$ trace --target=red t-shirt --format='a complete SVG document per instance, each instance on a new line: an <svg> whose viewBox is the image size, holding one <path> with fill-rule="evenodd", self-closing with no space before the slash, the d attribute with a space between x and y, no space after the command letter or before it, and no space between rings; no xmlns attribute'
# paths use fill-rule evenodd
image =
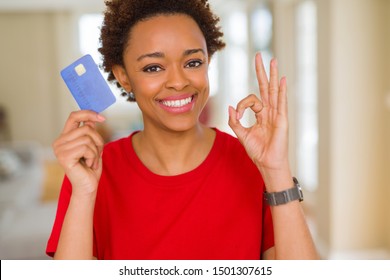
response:
<svg viewBox="0 0 390 280"><path fill-rule="evenodd" d="M146 168L137 156L132 146L132 135L107 144L103 154L103 170L98 189L94 217L94 256L100 259L137 259L141 260L154 259L196 259L200 260L213 259L225 260L230 259L260 259L261 253L274 245L272 218L269 208L263 200L264 185L261 175L237 139L216 129L216 137L213 147L204 162L192 171L175 176L164 176L156 175ZM46 249L48 255L53 256L56 249L63 221L71 195L71 184L65 177L60 196L56 218Z"/></svg>

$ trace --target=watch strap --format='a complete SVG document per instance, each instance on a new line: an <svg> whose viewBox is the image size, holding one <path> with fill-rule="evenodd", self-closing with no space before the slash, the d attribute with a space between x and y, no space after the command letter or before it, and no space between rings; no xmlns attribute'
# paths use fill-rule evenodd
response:
<svg viewBox="0 0 390 280"><path fill-rule="evenodd" d="M295 200L303 201L303 193L299 184L298 180L294 177L293 176L294 185L295 186L291 188L280 192L273 192L271 193L265 192L264 197L268 204L272 206L282 205Z"/></svg>

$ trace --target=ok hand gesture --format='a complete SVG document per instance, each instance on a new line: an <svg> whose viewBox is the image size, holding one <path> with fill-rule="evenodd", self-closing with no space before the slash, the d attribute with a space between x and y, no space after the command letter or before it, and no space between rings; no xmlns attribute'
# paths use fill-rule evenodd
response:
<svg viewBox="0 0 390 280"><path fill-rule="evenodd" d="M238 103L236 109L229 107L229 125L237 136L239 140L245 148L248 154L260 170L263 176L270 172L276 171L289 170L288 155L288 117L286 80L284 76L279 82L278 73L278 68L276 59L272 59L270 65L270 79L268 80L264 67L261 55L258 53L256 56L256 70L257 78L260 90L261 100L255 95L250 95L242 100ZM256 117L256 123L252 126L247 128L242 126L240 122L244 112L248 108L252 110Z"/></svg>

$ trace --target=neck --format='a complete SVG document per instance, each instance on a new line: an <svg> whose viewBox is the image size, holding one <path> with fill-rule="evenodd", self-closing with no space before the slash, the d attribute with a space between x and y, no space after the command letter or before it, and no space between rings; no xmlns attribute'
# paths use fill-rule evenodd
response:
<svg viewBox="0 0 390 280"><path fill-rule="evenodd" d="M144 131L134 135L133 144L136 153L145 166L154 173L160 175L171 176L185 173L194 169L202 163L209 153L213 145L215 136L215 131L199 124L189 131L177 132L162 130L145 129Z"/></svg>

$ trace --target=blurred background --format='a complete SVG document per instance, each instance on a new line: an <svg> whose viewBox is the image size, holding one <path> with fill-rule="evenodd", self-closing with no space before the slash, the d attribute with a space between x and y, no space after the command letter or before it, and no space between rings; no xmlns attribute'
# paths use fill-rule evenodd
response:
<svg viewBox="0 0 390 280"><path fill-rule="evenodd" d="M249 93L258 93L254 68L254 54L261 50L267 64L273 56L278 58L281 75L287 76L289 97L290 133L290 158L295 176L299 178L305 193L304 208L317 246L323 259L390 259L390 148L390 0L210 0L211 6L220 17L227 48L215 56L210 67L211 95L201 121L229 133L227 107L235 104ZM100 63L100 57L97 51L99 32L104 6L103 0L0 0L0 259L46 259L45 248L55 215L56 203L63 172L56 162L51 149L51 144L61 131L68 114L78 107L60 77L60 70L84 54L89 53ZM103 113L107 118L106 125L99 127L107 142L142 128L141 116L137 105L126 102L113 87L118 102ZM253 121L250 115L245 115L244 122L249 126Z"/></svg>

